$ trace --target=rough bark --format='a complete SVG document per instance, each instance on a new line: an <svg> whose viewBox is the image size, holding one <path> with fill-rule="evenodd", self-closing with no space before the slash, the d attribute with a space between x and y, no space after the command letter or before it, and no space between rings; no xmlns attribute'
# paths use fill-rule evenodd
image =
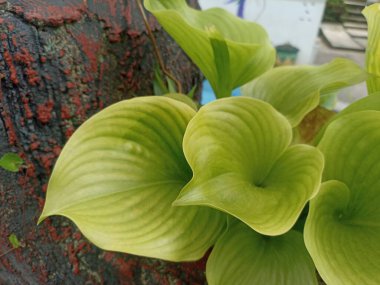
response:
<svg viewBox="0 0 380 285"><path fill-rule="evenodd" d="M134 1L122 0L7 0L0 0L0 155L6 152L17 152L25 161L26 168L16 174L10 174L0 169L0 281L3 285L46 284L204 284L204 262L184 264L176 264L119 253L105 252L90 244L67 219L54 217L37 226L36 221L43 207L47 181L53 165L64 143L84 120L107 105L125 98L152 93L152 70L156 63L148 37ZM200 74L151 16L150 22L167 65L183 83L184 91L200 82ZM8 238L13 232L26 246L4 254L11 247Z"/></svg>

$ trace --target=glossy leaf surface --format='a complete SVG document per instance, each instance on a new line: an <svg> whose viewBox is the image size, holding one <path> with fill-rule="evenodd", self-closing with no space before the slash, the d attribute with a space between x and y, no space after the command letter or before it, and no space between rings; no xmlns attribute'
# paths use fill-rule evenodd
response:
<svg viewBox="0 0 380 285"><path fill-rule="evenodd" d="M206 274L209 285L228 285L232 284L247 285L317 285L316 274L314 265L304 245L302 233L292 230L284 235L273 237L264 236L257 233L242 223L238 222L230 227L226 233L218 240L208 260L207 265Z"/></svg>
<svg viewBox="0 0 380 285"><path fill-rule="evenodd" d="M182 149L182 140L188 122L195 114L194 110L182 102L161 96L136 98L118 103L102 111L87 121L76 131L63 150L56 164L48 186L46 204L40 220L52 215L63 215L73 220L88 239L98 246L104 249L176 261L200 259L224 229L225 217L220 212L204 207L186 207L180 208L171 206L182 187L188 182L192 175L191 171L184 157Z"/></svg>
<svg viewBox="0 0 380 285"><path fill-rule="evenodd" d="M144 0L145 7L157 18L159 22L201 70L209 81L218 98L231 96L232 89L247 83L273 66L275 58L275 52L264 29L257 24L243 20L222 9L216 8L201 11L188 7L185 0Z"/></svg>
<svg viewBox="0 0 380 285"><path fill-rule="evenodd" d="M319 195L310 202L310 212L305 227L305 242L319 272L327 284L346 285L366 284L371 285L380 284L380 169L380 133L379 129L380 111L360 111L345 115L331 123L327 129L318 147L324 153L326 164L323 176L324 183Z"/></svg>
<svg viewBox="0 0 380 285"><path fill-rule="evenodd" d="M321 154L316 148L305 145L295 145L289 147L292 137L292 129L286 118L265 102L256 99L245 97L232 97L215 101L202 107L189 124L184 139L184 149L185 155L194 173L193 179L184 187L174 205L207 205L224 211L238 218L260 233L271 235L278 235L286 232L292 227L307 201L317 192L320 182L323 165L323 158Z"/></svg>
<svg viewBox="0 0 380 285"><path fill-rule="evenodd" d="M280 112L285 115L293 127L297 126L305 116L308 113L318 106L320 101L320 96L328 94L341 88L356 84L366 80L368 76L366 72L353 62L347 59L335 59L329 63L319 66L285 66L272 69L252 82L246 85L242 89L243 96L244 95L263 100L269 103L273 106Z"/></svg>

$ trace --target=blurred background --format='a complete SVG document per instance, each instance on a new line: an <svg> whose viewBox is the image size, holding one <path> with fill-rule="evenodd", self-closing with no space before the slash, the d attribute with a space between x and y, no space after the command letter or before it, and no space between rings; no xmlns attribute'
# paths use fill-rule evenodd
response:
<svg viewBox="0 0 380 285"><path fill-rule="evenodd" d="M365 65L365 49L367 42L367 23L361 12L366 6L380 1L376 0L369 1L361 0L233 0L199 0L202 9L217 7L223 8L247 20L259 23L266 29L273 45L277 51L277 60L276 65L319 65L328 62L337 57L349 58L361 66ZM343 109L350 103L366 95L366 87L364 83L342 90L329 104L328 108L339 110ZM202 103L206 103L214 99L213 92L206 81L202 97ZM239 90L234 90L234 95L240 95Z"/></svg>

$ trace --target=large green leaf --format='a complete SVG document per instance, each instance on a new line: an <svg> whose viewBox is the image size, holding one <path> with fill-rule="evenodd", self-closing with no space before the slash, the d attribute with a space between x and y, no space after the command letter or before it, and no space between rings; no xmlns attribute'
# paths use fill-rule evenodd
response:
<svg viewBox="0 0 380 285"><path fill-rule="evenodd" d="M367 85L368 93L371 94L380 91L380 35L380 3L376 3L367 7L363 11L363 13L366 18L368 25L368 42L366 50L366 65L367 71L372 75L367 81Z"/></svg>
<svg viewBox="0 0 380 285"><path fill-rule="evenodd" d="M125 252L175 261L199 259L214 242L224 228L225 218L223 214L205 207L188 207L180 208L171 206L182 187L188 182L192 175L191 171L184 157L182 149L182 141L186 126L195 113L193 109L179 101L159 96L138 98L118 103L102 111L83 124L72 137L63 150L56 164L48 186L46 203L40 221L51 215L63 215L73 220L88 239L103 249Z"/></svg>
<svg viewBox="0 0 380 285"><path fill-rule="evenodd" d="M206 273L208 284L213 285L229 285L233 284L246 285L315 285L317 284L315 267L304 245L302 233L292 230L284 235L273 237L264 236L259 234L240 222L230 226L226 233L218 240L208 260L207 265Z"/></svg>
<svg viewBox="0 0 380 285"><path fill-rule="evenodd" d="M341 285L355 285L360 284L373 285L380 284L380 147L380 131L379 127L380 117L380 111L360 111L340 117L330 124L318 147L324 153L326 165L323 176L324 183L319 195L310 202L310 212L305 227L305 243L322 277L328 284Z"/></svg>
<svg viewBox="0 0 380 285"><path fill-rule="evenodd" d="M279 113L267 103L256 99L245 97L230 97L210 103L203 107L191 121L186 131L184 139L184 149L185 155L194 173L193 179L182 190L174 205L207 205L224 211L236 217L246 223L258 232L269 235L278 235L286 232L293 226L307 201L315 194L319 187L323 165L323 158L320 152L314 147L303 145L296 145L289 147L292 137L292 129L285 117Z"/></svg>
<svg viewBox="0 0 380 285"><path fill-rule="evenodd" d="M356 84L366 80L368 76L366 72L353 62L347 59L335 59L329 63L319 66L285 66L272 69L252 82L246 85L242 89L243 95L249 96L263 100L269 103L273 106L280 112L287 117L293 127L298 125L307 113L308 113L318 106L320 101L320 96L328 95L341 88Z"/></svg>
<svg viewBox="0 0 380 285"><path fill-rule="evenodd" d="M200 69L210 82L218 98L230 96L233 88L243 85L272 67L275 59L275 52L264 29L257 24L243 20L222 9L216 8L200 11L188 7L185 0L144 0L145 6L158 20L165 29L175 40Z"/></svg>

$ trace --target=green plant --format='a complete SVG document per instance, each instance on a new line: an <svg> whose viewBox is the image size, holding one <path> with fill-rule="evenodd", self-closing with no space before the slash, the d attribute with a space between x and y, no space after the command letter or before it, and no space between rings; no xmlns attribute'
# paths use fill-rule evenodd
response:
<svg viewBox="0 0 380 285"><path fill-rule="evenodd" d="M10 172L18 172L24 162L17 154L13 153L6 153L0 157L0 167ZM25 247L25 243L18 240L17 236L13 233L8 237L8 238L12 248L2 253L0 253L0 257L1 257L11 252L16 249L21 247Z"/></svg>
<svg viewBox="0 0 380 285"><path fill-rule="evenodd" d="M174 261L189 261L201 258L210 247L215 246L208 260L206 273L209 284L317 284L315 266L327 284L380 284L380 162L380 114L379 57L380 5L369 6L364 12L369 22L369 47L367 51L367 72L349 60L339 59L319 67L301 66L272 68L275 56L265 31L258 25L246 22L218 9L200 12L187 7L184 1L173 0L161 1L146 0L145 5L206 75L219 99L198 109L188 98L177 94L136 98L118 103L98 113L80 127L65 146L56 164L48 186L46 203L39 222L52 215L62 215L71 219L90 240L101 248ZM319 105L321 99L338 89L367 80L369 96L353 104L328 122L310 144L303 143L301 122ZM229 97L232 88L246 84L243 97Z"/></svg>
<svg viewBox="0 0 380 285"><path fill-rule="evenodd" d="M5 153L0 159L0 167L8 171L13 172L18 172L20 167L23 163L23 161L17 154L11 153Z"/></svg>

